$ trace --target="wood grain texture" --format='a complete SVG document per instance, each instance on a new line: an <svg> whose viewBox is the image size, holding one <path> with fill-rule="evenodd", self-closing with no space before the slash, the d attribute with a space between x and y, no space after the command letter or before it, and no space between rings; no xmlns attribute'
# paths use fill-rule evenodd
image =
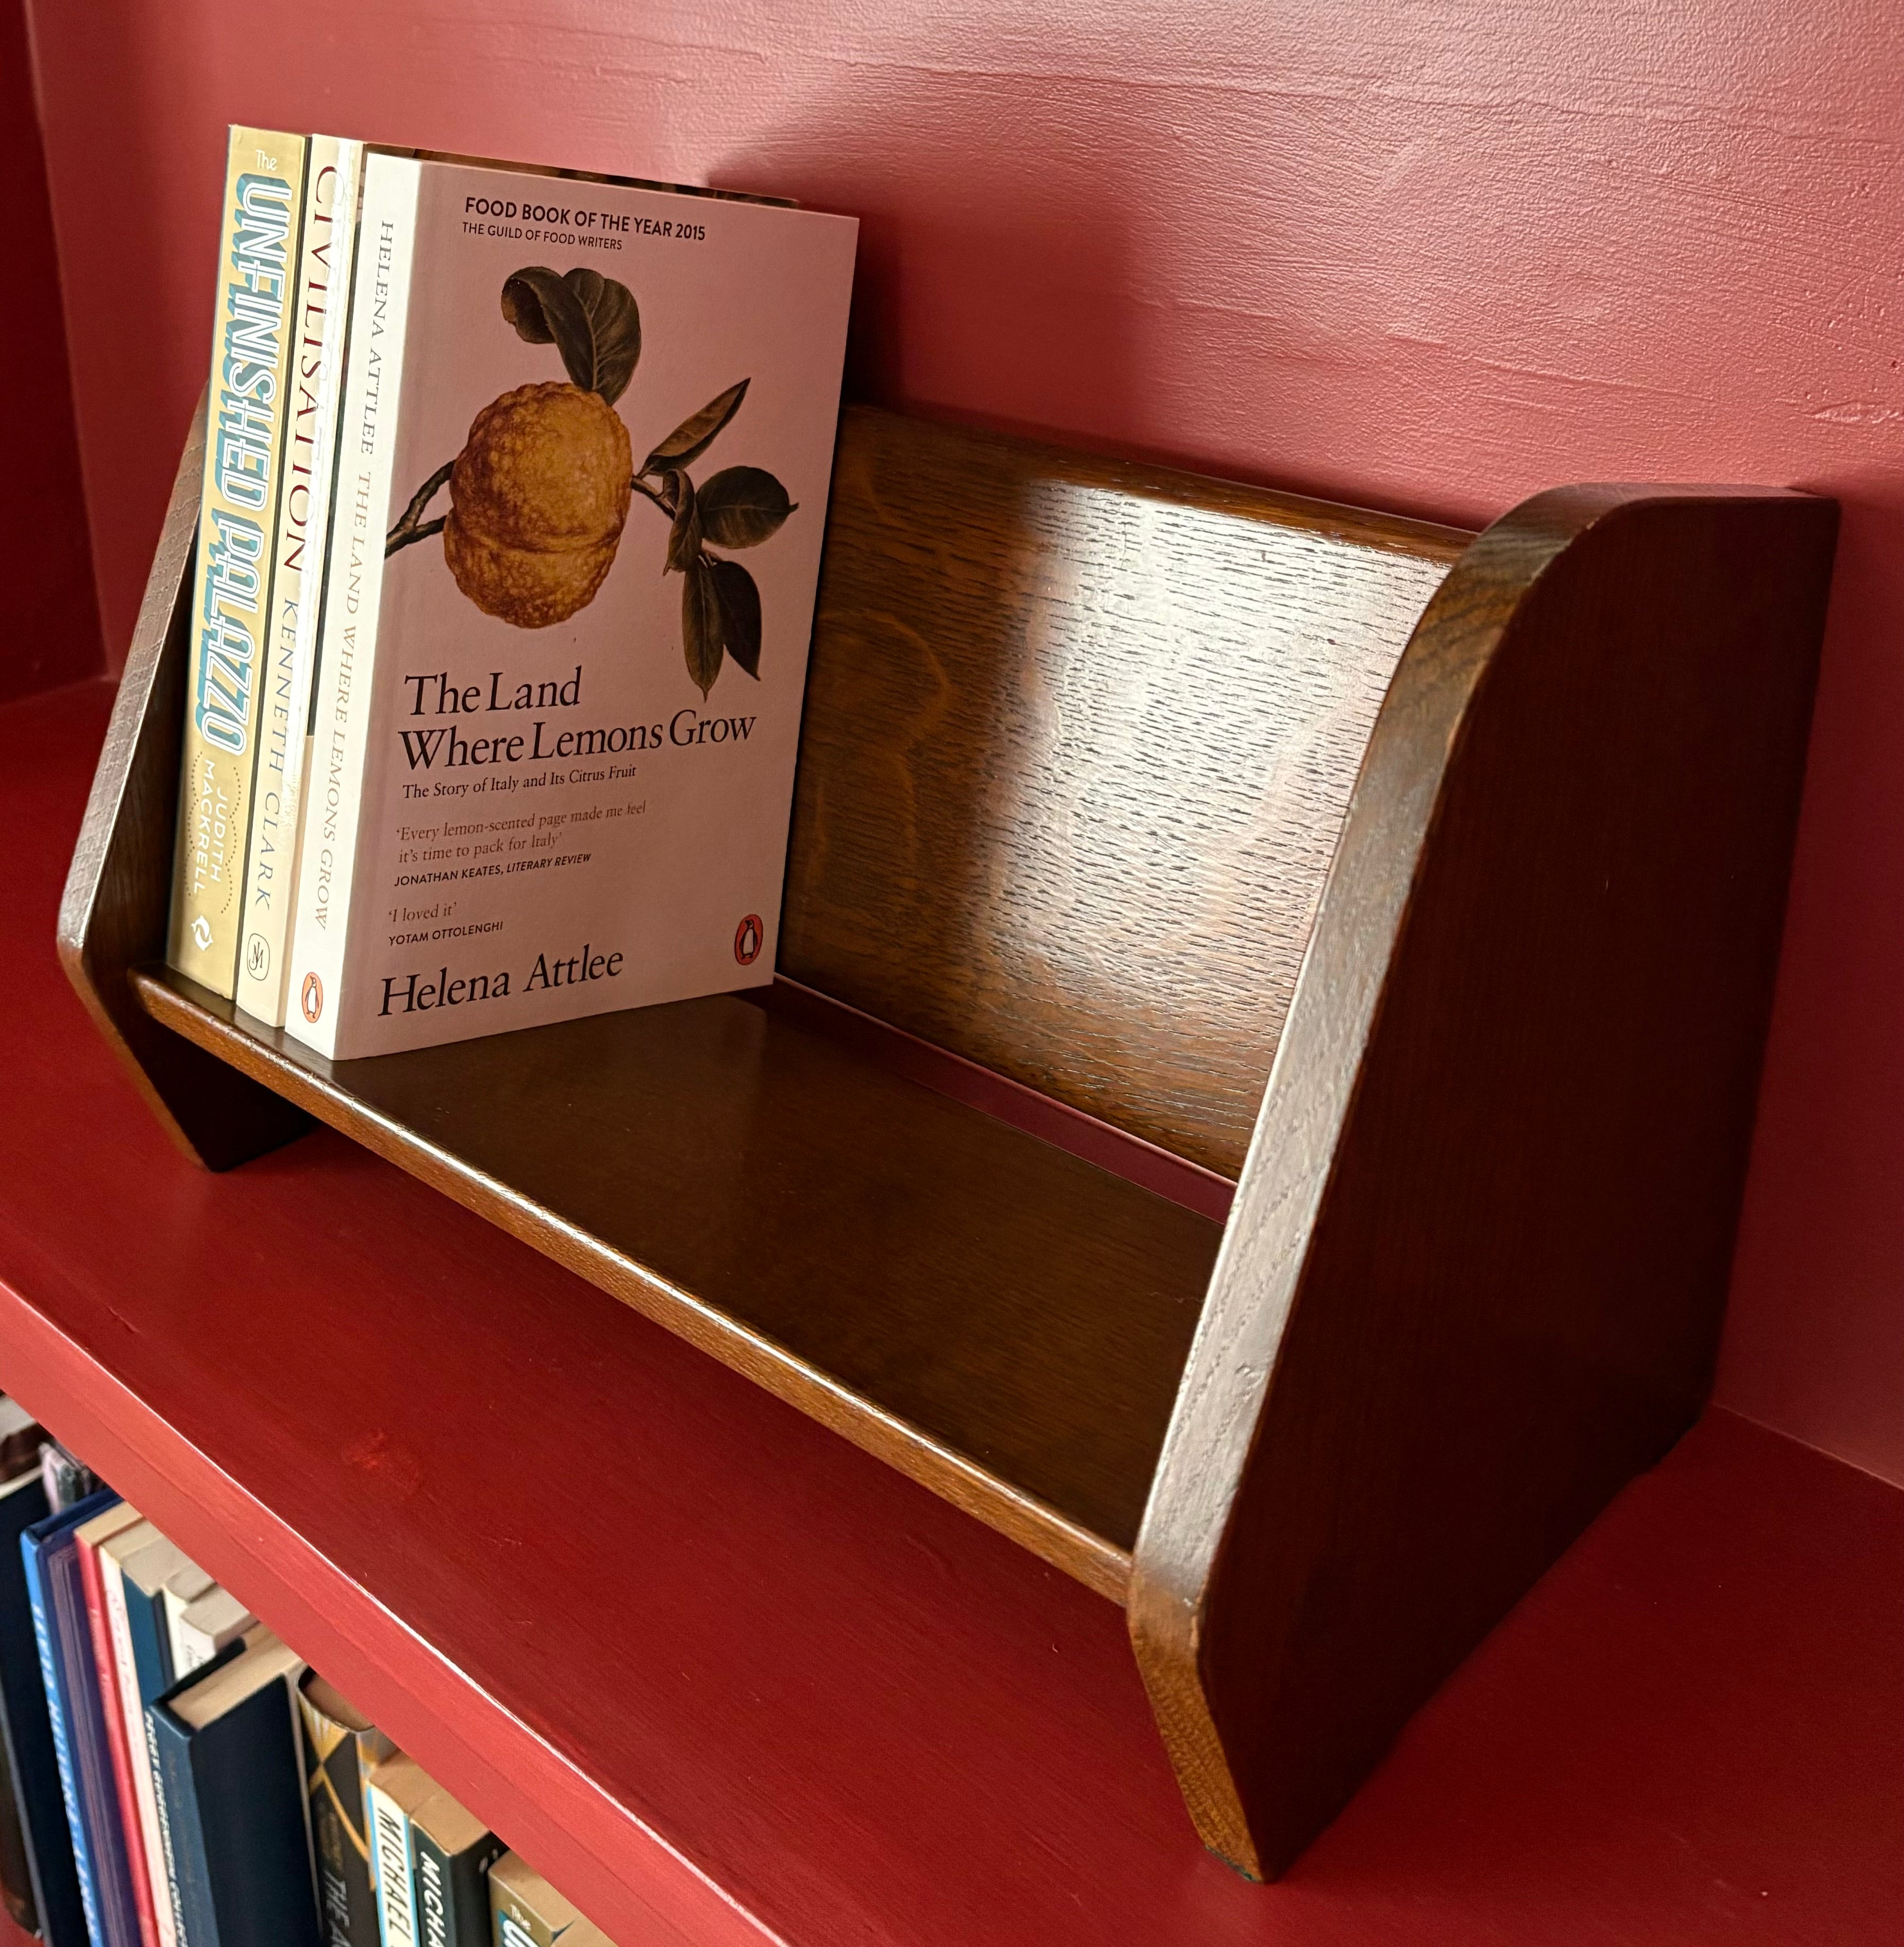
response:
<svg viewBox="0 0 1904 1947"><path fill-rule="evenodd" d="M1460 1947L1602 1938L1632 1947L1830 1947L1888 1939L1904 1899L1904 1806L1894 1727L1904 1719L1904 1495L1720 1413L1627 1493L1421 1713L1392 1758L1279 1885L1251 1886L1197 1847L1132 1665L1122 1614L1081 1586L466 1210L330 1131L220 1175L190 1164L147 1115L59 971L51 946L57 902L111 697L93 685L0 710L0 822L20 845L0 923L0 1379L625 1946L760 1947Z"/></svg>
<svg viewBox="0 0 1904 1947"><path fill-rule="evenodd" d="M1568 489L1538 497L1485 534L1436 596L1403 661L1358 787L1136 1550L1129 1621L1148 1687L1206 1842L1249 1872L1280 1869L1340 1806L1411 1712L1627 1478L1660 1456L1696 1415L1709 1382L1740 1199L1779 940L1837 518L1831 502L1743 490Z"/></svg>
<svg viewBox="0 0 1904 1947"><path fill-rule="evenodd" d="M231 1004L162 969L137 976L138 993L155 1018L699 1345L1114 1599L1122 1599L1131 1548L1221 1232L1220 1224L890 1070L769 989L619 1013L400 1054L332 1063L281 1033L239 1026Z"/></svg>
<svg viewBox="0 0 1904 1947"><path fill-rule="evenodd" d="M855 408L844 416L809 684L782 938L781 966L791 977L1231 1178L1239 1169L1363 748L1404 643L1468 534L1270 492Z"/></svg>
<svg viewBox="0 0 1904 1947"><path fill-rule="evenodd" d="M228 1066L157 1026L135 999L125 977L130 966L163 955L166 936L184 709L191 583L205 441L206 403L202 395L184 450L60 907L57 936L61 961L85 1004L146 1100L175 1142L212 1168L226 1168L289 1141L309 1126L308 1117Z"/></svg>

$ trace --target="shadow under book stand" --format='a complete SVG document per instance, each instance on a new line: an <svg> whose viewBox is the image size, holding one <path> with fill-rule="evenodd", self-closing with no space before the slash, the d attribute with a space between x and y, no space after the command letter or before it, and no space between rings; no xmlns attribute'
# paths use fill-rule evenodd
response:
<svg viewBox="0 0 1904 1947"><path fill-rule="evenodd" d="M181 463L61 912L60 950L75 986L180 1144L222 1169L327 1121L682 1335L1127 1608L1136 1656L1191 1813L1206 1844L1252 1875L1279 1871L1340 1806L1416 1707L1625 1481L1670 1447L1704 1399L1723 1306L1779 943L1837 514L1828 500L1756 488L1582 486L1540 494L1480 536L856 408L844 416L810 682L775 987L333 1064L163 967L203 426L203 408Z"/></svg>

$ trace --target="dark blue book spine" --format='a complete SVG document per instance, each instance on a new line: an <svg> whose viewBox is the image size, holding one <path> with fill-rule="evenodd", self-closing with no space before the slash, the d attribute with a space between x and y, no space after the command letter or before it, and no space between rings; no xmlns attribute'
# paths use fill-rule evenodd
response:
<svg viewBox="0 0 1904 1947"><path fill-rule="evenodd" d="M303 1780L290 1692L282 1680L273 1682L210 1723L189 1732L163 1699L148 1710L156 1747L163 1742L165 1781L185 1902L187 1947L320 1947L317 1909L305 1822ZM200 1874L208 1927L198 1918L201 1894L191 1883L191 1874Z"/></svg>
<svg viewBox="0 0 1904 1947"><path fill-rule="evenodd" d="M104 1935L77 1787L67 1695L55 1645L54 1625L43 1566L44 1554L63 1541L68 1548L76 1546L68 1532L60 1533L43 1543L35 1530L28 1530L20 1539L35 1638L48 1707L54 1747L68 1822L87 1930L91 1947L105 1947Z"/></svg>
<svg viewBox="0 0 1904 1947"><path fill-rule="evenodd" d="M163 1595L147 1596L128 1580L122 1582L129 1632L141 1706L150 1703L171 1686L173 1679Z"/></svg>
<svg viewBox="0 0 1904 1947"><path fill-rule="evenodd" d="M162 1701L149 1706L147 1714L153 1778L168 1873L183 1947L219 1947L218 1928L212 1899L210 1866L191 1764L192 1735Z"/></svg>
<svg viewBox="0 0 1904 1947"><path fill-rule="evenodd" d="M22 1818L42 1936L48 1947L84 1947L87 1932L33 1621L20 1536L25 1528L46 1519L49 1509L38 1473L0 1497L0 1706L4 1707L5 1735Z"/></svg>
<svg viewBox="0 0 1904 1947"><path fill-rule="evenodd" d="M276 1680L200 1732L193 1743L193 1769L209 1855L217 1863L212 1890L218 1917L220 1947L321 1947L293 1695L286 1682Z"/></svg>

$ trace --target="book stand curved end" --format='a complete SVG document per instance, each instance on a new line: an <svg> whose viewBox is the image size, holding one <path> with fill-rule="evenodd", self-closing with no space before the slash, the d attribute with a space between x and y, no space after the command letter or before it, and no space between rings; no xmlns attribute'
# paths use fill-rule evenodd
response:
<svg viewBox="0 0 1904 1947"><path fill-rule="evenodd" d="M1479 536L854 408L843 419L774 987L354 1063L329 1063L163 968L203 423L181 465L62 910L61 951L76 986L175 1138L213 1169L262 1153L320 1117L541 1249L1126 1607L1137 1658L1199 1832L1246 1874L1279 1871L1345 1801L1411 1713L1627 1478L1659 1458L1700 1410L1714 1359L1774 977L1837 515L1831 502L1771 490L1623 486L1543 493Z"/></svg>

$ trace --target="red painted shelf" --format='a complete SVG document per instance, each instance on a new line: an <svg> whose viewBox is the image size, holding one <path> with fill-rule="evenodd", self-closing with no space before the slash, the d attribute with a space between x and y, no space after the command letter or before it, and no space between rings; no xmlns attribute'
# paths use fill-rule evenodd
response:
<svg viewBox="0 0 1904 1947"><path fill-rule="evenodd" d="M1348 1811L1279 1885L1251 1887L1199 1850L1147 1715L1116 1608L457 1206L327 1131L221 1178L175 1155L93 1033L54 963L53 917L110 696L95 683L0 709L0 819L11 870L0 911L0 1379L342 1686L622 1942L984 1943L1238 1943L1887 1941L1903 1908L1904 1494L1740 1420L1718 1413L1628 1490L1432 1703Z"/></svg>

